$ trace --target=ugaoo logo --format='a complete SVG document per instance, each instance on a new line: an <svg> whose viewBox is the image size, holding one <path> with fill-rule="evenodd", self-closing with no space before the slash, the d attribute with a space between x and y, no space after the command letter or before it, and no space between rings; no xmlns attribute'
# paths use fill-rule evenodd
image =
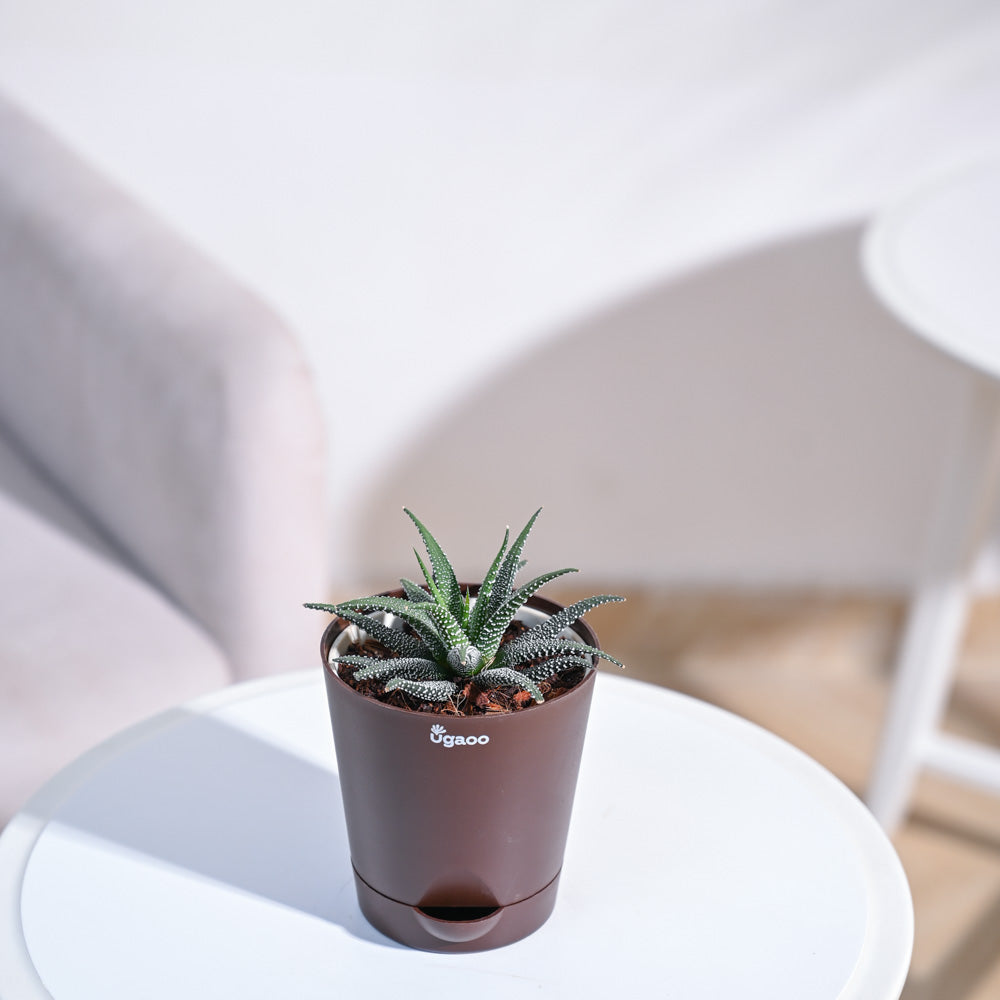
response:
<svg viewBox="0 0 1000 1000"><path fill-rule="evenodd" d="M477 736L450 735L444 726L439 724L433 724L430 731L430 739L432 743L441 744L445 747L450 748L458 746L469 746L484 745L490 742L490 737L484 734Z"/></svg>

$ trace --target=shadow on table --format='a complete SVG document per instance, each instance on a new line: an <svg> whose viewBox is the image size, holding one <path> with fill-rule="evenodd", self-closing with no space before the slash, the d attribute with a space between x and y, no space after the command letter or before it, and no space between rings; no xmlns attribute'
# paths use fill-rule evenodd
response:
<svg viewBox="0 0 1000 1000"><path fill-rule="evenodd" d="M371 928L361 915L356 900L337 774L217 719L177 710L169 715L169 725L107 761L79 784L76 791L59 804L49 819L165 863L339 925L357 937L387 946L400 947Z"/></svg>

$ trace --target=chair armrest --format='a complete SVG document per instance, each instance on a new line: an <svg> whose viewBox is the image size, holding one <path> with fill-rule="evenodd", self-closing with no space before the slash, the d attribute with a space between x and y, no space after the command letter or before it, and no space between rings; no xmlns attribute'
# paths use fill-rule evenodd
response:
<svg viewBox="0 0 1000 1000"><path fill-rule="evenodd" d="M127 555L137 569L207 628L229 655L237 676L253 676L313 663L317 634L299 605L324 593L328 545L323 419L310 369L295 338L269 308L216 265L189 246L9 104L0 100L0 418L9 434Z"/></svg>

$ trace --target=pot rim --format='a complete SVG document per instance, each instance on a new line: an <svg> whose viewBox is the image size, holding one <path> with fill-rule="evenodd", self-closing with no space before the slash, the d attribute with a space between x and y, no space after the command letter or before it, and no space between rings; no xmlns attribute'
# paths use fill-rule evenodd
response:
<svg viewBox="0 0 1000 1000"><path fill-rule="evenodd" d="M468 720L481 724L496 724L499 720L520 717L526 712L537 710L575 696L594 683L594 677L598 671L596 664L577 685L555 698L521 709L485 715L439 715L435 713L419 711L389 704L362 694L345 682L331 666L329 655L336 639L350 623L335 615L325 628L321 638L321 654L324 672L328 677L334 679L343 690L360 699L366 704L414 718L447 719L452 723ZM551 616L562 610L566 606L536 593L524 605ZM578 619L569 628L579 633L582 640L589 645L600 648L598 638L591 625ZM401 596L405 593L400 587L371 596ZM461 589L469 589L473 596L477 595L480 584L459 583Z"/></svg>

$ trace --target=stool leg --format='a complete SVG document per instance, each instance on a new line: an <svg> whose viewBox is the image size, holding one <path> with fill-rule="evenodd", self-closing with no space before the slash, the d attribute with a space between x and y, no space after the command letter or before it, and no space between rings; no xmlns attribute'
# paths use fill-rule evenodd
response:
<svg viewBox="0 0 1000 1000"><path fill-rule="evenodd" d="M928 741L938 727L947 703L956 659L967 618L971 571L981 542L991 523L1000 461L1000 388L985 376L977 375L965 429L950 460L921 583L909 608L882 735L867 796L870 809L888 833L894 831L905 814Z"/></svg>

